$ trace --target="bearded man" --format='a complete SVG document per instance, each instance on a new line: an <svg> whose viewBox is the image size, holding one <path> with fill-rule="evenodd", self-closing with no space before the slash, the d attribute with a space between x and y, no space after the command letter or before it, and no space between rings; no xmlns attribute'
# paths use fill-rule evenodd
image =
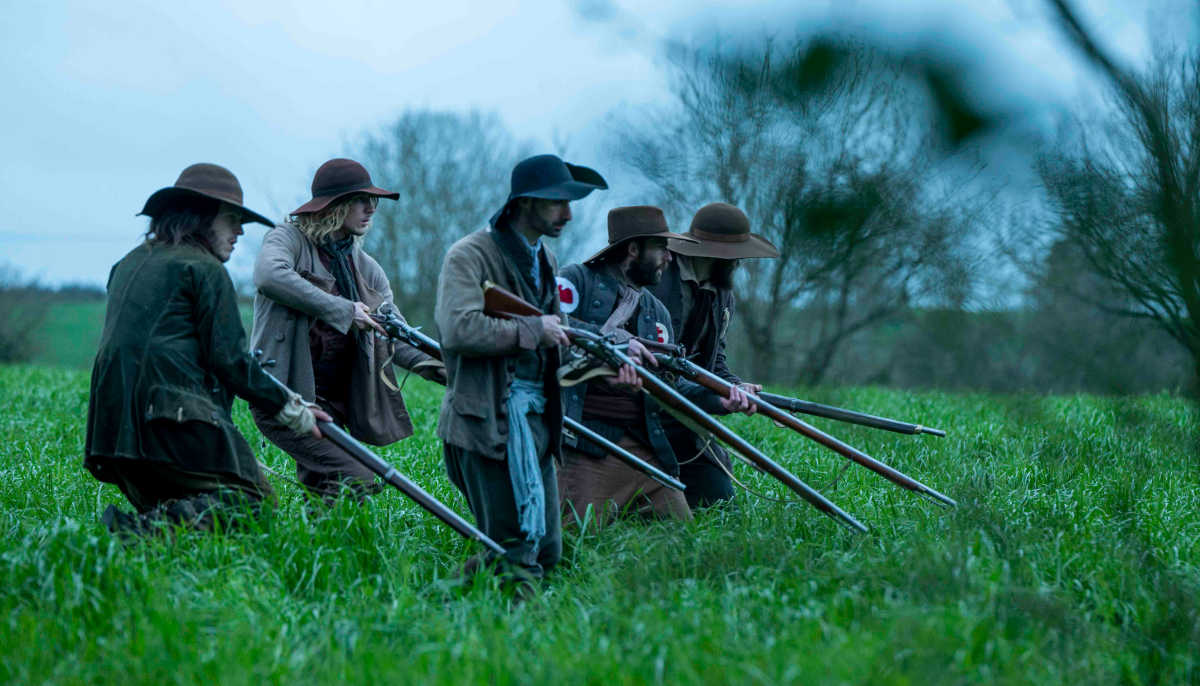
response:
<svg viewBox="0 0 1200 686"><path fill-rule="evenodd" d="M680 332L677 342L685 347L693 362L749 394L761 391L762 385L745 382L728 367L725 354L727 332L734 307L733 277L741 259L778 258L779 252L769 241L751 232L748 217L735 206L724 203L711 203L701 208L695 215L686 234L695 241L671 245L674 257L660 281L650 287L651 292L666 305L674 329ZM688 503L693 509L727 501L734 496L728 453L718 444L705 441L672 417L663 422L669 441L677 454L691 454L699 457L681 464L679 478L685 484Z"/></svg>
<svg viewBox="0 0 1200 686"><path fill-rule="evenodd" d="M608 213L608 245L583 263L564 268L559 279L561 307L572 325L602 333L628 345L628 356L650 368L658 363L637 338L674 343L674 329L668 310L647 288L657 283L673 259L668 246L695 241L691 238L670 232L661 209L650 206L617 207ZM662 485L591 443L577 442L566 447L559 482L565 517L583 517L590 506L602 520L617 512L632 511L640 514L690 519L692 513L682 493ZM627 366L614 375L594 379L564 389L565 414L671 475L679 474L678 460L691 455L677 456L666 436L659 405L639 392L640 381ZM692 382L677 380L676 389L706 412L720 414L751 409L746 396L737 390L728 398L721 398Z"/></svg>
<svg viewBox="0 0 1200 686"><path fill-rule="evenodd" d="M561 450L562 409L558 379L559 348L569 342L559 322L555 277L558 264L542 239L558 237L572 216L568 203L608 186L600 174L590 168L566 163L555 155L539 155L520 161L512 171L509 197L484 227L457 241L446 254L439 278L435 317L449 380L438 423L448 477L465 496L479 529L506 548L503 560L489 553L469 560L463 571L467 575L482 565L489 565L521 594L532 590L531 581L555 566L562 555L555 461ZM483 282L490 281L516 293L548 314L503 319L485 315Z"/></svg>
<svg viewBox="0 0 1200 686"><path fill-rule="evenodd" d="M110 271L105 324L92 372L86 431L85 467L100 481L116 484L137 511L133 516L110 505L102 519L113 533L136 534L151 532L158 524L179 524L208 530L238 503L256 506L272 493L246 440L232 423L231 410L234 395L246 398L257 411L291 432L321 437L314 420L329 420L326 414L310 410L297 395L278 386L248 354L233 284L223 264L228 261L245 222L273 223L242 205L242 190L234 174L216 164L194 164L183 170L175 184L152 194L139 214L152 218L143 243L120 260Z"/></svg>
<svg viewBox="0 0 1200 686"><path fill-rule="evenodd" d="M374 445L386 445L412 435L412 426L390 363L428 375L439 375L440 365L411 345L387 341L385 330L369 315L381 306L394 307L390 284L381 266L360 247L380 198L397 199L399 194L376 187L365 167L351 159L337 158L320 165L312 181L312 199L292 212L289 222L267 232L254 267L255 300L252 345L276 361L275 376L318 405L358 440ZM295 459L297 479L309 492L329 502L345 489L358 498L382 489L373 472L331 443L293 435L266 413L254 411L254 421L264 435Z"/></svg>

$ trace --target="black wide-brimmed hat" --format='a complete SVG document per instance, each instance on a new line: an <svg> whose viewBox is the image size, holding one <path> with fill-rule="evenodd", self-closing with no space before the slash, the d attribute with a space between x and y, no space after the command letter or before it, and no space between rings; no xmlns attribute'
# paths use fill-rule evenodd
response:
<svg viewBox="0 0 1200 686"><path fill-rule="evenodd" d="M584 261L584 263L589 263L597 260L615 248L634 238L649 238L654 237L668 239L671 250L675 251L674 243L696 243L696 239L683 235L670 232L662 210L654 206L628 206L611 209L608 215L608 245Z"/></svg>
<svg viewBox="0 0 1200 686"><path fill-rule="evenodd" d="M579 200L595 190L604 190L609 187L603 177L592 168L566 163L556 155L544 154L528 158L518 163L512 170L510 192L504 204L488 221L493 227L513 199L521 197L561 200Z"/></svg>
<svg viewBox="0 0 1200 686"><path fill-rule="evenodd" d="M217 200L239 208L242 212L241 223L256 222L273 228L274 223L262 215L244 207L242 189L236 177L227 169L218 165L206 163L192 164L183 170L174 185L158 190L149 197L139 215L155 217L165 209L173 199L184 197L202 197Z"/></svg>
<svg viewBox="0 0 1200 686"><path fill-rule="evenodd" d="M347 195L361 193L395 200L399 198L399 193L376 187L365 167L356 161L344 158L336 158L323 163L315 173L311 188L313 198L309 201L290 213L294 215L317 212L323 209L336 200Z"/></svg>
<svg viewBox="0 0 1200 686"><path fill-rule="evenodd" d="M751 232L748 218L740 209L730 204L717 202L704 206L695 215L687 232L682 235L697 239L691 243L677 243L670 246L672 251L685 256L728 259L769 258L779 257L779 252L771 242Z"/></svg>

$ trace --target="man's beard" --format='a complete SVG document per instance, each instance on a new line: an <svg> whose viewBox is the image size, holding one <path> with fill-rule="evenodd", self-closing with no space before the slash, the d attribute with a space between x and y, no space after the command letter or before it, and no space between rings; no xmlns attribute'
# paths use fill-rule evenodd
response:
<svg viewBox="0 0 1200 686"><path fill-rule="evenodd" d="M661 269L656 260L648 259L646 255L641 255L631 263L628 269L627 276L633 284L640 287L651 286L656 284L661 280L662 274Z"/></svg>
<svg viewBox="0 0 1200 686"><path fill-rule="evenodd" d="M714 259L709 276L710 283L717 288L724 289L732 289L734 277L738 263L736 260L728 259Z"/></svg>
<svg viewBox="0 0 1200 686"><path fill-rule="evenodd" d="M536 231L540 234L552 238L556 238L561 234L565 224L557 225L542 218L534 213L530 218L528 224Z"/></svg>

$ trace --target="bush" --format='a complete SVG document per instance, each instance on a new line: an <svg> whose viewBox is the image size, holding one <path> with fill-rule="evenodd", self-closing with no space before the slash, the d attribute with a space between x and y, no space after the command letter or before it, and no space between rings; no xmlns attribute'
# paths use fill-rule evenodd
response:
<svg viewBox="0 0 1200 686"><path fill-rule="evenodd" d="M28 362L35 351L35 339L32 334L44 323L47 314L48 294L32 280L25 280L18 269L9 265L0 265L0 363Z"/></svg>

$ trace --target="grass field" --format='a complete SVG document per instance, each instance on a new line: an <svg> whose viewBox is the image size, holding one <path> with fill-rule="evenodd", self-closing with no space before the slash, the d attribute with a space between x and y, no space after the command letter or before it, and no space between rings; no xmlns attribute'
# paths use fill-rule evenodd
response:
<svg viewBox="0 0 1200 686"><path fill-rule="evenodd" d="M564 562L536 599L516 607L494 586L480 585L463 597L444 581L475 549L393 490L360 507L343 503L322 517L309 512L295 483L272 475L279 503L254 530L121 545L97 521L106 504L122 502L115 488L93 481L80 465L88 372L42 367L0 367L5 447L0 458L0 683L362 683L781 684L1200 683L1200 416L1183 400L1167 396L1127 398L956 395L863 389L820 391L810 398L948 429L949 438L911 437L821 423L869 453L957 498L961 507L948 512L856 466L829 488L843 461L759 418L736 417L729 423L873 528L870 535L854 536L803 504L782 504L739 493L736 508L701 513L692 524L623 521L602 530L568 530ZM418 435L380 451L442 500L465 514L465 504L444 476L433 432L440 389L410 379L407 392ZM289 459L261 440L241 405L236 417L261 459L282 475L291 473ZM783 497L776 484L741 467L738 475L757 490Z"/></svg>

